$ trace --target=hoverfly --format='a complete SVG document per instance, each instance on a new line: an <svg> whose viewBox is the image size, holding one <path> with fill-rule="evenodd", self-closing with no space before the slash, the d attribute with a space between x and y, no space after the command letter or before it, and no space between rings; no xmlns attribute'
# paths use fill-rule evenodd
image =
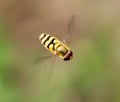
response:
<svg viewBox="0 0 120 102"><path fill-rule="evenodd" d="M55 37L50 35L51 34L44 33L40 34L37 39L40 40L41 44L54 55L58 55L57 56L65 61L68 61L72 59L73 57L73 53L67 45L66 46L65 40L67 39L67 41L70 36L70 32L71 33L72 33L74 24L74 19L75 19L73 15L72 18L70 20L68 27L68 31L67 32L69 35L65 37L67 38L63 40L65 41L61 41L59 40Z"/></svg>

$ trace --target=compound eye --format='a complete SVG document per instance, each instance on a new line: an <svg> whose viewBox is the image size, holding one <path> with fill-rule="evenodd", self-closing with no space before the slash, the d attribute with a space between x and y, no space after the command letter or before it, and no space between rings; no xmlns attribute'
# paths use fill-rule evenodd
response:
<svg viewBox="0 0 120 102"><path fill-rule="evenodd" d="M73 58L73 54L72 51L70 51L65 55L64 60L66 61L71 60Z"/></svg>
<svg viewBox="0 0 120 102"><path fill-rule="evenodd" d="M73 56L73 54L71 50L69 54L71 56Z"/></svg>

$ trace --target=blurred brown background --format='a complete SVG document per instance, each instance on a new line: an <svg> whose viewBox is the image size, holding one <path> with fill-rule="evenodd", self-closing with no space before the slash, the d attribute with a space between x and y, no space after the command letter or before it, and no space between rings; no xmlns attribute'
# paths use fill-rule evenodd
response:
<svg viewBox="0 0 120 102"><path fill-rule="evenodd" d="M120 0L104 0L100 1L96 0L88 1L90 0L1 0L0 3L0 102L120 102L120 64ZM45 32L57 37L58 39L63 40L67 34L68 25L70 20L72 16L75 16L75 22L74 31L71 35L70 42L68 45L72 50L74 54L74 59L68 62L65 62L58 58L51 57L51 58L41 60L36 64L34 64L34 61L39 58L50 54L40 43L39 41L35 40L35 37L42 33L41 31Z"/></svg>

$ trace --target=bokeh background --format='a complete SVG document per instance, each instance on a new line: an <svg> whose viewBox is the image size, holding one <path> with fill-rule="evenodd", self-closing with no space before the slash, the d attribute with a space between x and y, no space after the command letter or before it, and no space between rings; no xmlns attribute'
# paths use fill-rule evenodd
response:
<svg viewBox="0 0 120 102"><path fill-rule="evenodd" d="M118 0L0 0L0 102L120 102L120 1ZM38 63L34 64L35 60L36 60L50 54L40 43L39 41L35 40L35 37L39 35L42 31L50 34L57 37L58 39L63 40L67 34L68 25L70 20L73 15L75 16L75 20L74 31L71 35L68 45L72 50L74 54L73 60L65 62L58 58L53 57L45 59L41 59Z"/></svg>

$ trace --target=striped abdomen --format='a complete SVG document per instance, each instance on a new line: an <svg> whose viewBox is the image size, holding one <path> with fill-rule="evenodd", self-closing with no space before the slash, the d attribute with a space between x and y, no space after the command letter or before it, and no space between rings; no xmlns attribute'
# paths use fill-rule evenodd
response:
<svg viewBox="0 0 120 102"><path fill-rule="evenodd" d="M45 48L46 48L52 53L59 56L61 58L65 60L70 60L72 57L72 51L70 50L69 49L67 46L54 37L49 35L50 34L43 33L39 36L39 40L41 40L41 42Z"/></svg>

